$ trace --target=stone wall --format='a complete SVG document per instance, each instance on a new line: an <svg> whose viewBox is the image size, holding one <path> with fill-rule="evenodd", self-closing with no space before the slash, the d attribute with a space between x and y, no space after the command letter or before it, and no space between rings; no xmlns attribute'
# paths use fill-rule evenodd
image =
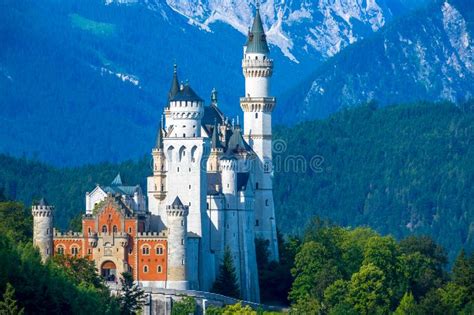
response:
<svg viewBox="0 0 474 315"><path fill-rule="evenodd" d="M231 305L240 302L244 305L248 305L255 309L261 308L268 311L284 311L284 308L271 306L239 300L221 295L207 292L188 290L156 289L158 288L144 288L147 296L147 304L144 309L143 315L170 315L174 303L186 297L192 297L196 300L197 308L197 314L205 314L205 308L210 305L222 307L226 305Z"/></svg>

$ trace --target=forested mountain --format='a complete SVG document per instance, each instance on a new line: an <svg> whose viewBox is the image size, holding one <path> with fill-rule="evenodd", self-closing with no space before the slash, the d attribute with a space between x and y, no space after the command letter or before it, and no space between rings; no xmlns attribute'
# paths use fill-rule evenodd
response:
<svg viewBox="0 0 474 315"><path fill-rule="evenodd" d="M344 226L369 225L382 234L391 234L398 238L411 234L428 234L447 249L452 260L462 246L471 251L474 247L474 190L474 145L474 104L467 103L459 107L449 104L410 104L379 109L373 104L343 111L323 120L302 123L292 127L279 127L275 133L275 201L278 225L282 232L292 234L300 233L311 217L319 216ZM32 199L44 196L56 207L56 226L67 228L69 220L83 211L85 192L93 189L96 183L109 184L119 171L127 184L140 184L145 188L145 178L150 172L150 157L146 156L137 162L93 165L75 168L55 168L36 162L4 156L0 156L0 184L8 197L23 201L29 206Z"/></svg>
<svg viewBox="0 0 474 315"><path fill-rule="evenodd" d="M454 102L464 101L474 96L474 7L471 0L436 0L427 7L416 11L410 15L395 20L370 38L352 45L317 69L314 73L280 100L280 111L294 113L284 117L276 116L282 123L292 119L296 122L317 117L325 117L341 108L375 100L381 105L428 100L433 101L448 100Z"/></svg>
<svg viewBox="0 0 474 315"><path fill-rule="evenodd" d="M61 166L71 166L104 161L118 162L130 158L137 158L144 154L152 142L169 87L173 62L179 65L180 80L188 80L202 98L207 99L212 88L216 87L219 93L219 106L229 115L240 113L238 98L243 95L244 83L240 64L246 29L251 22L254 1L155 1L127 0L113 1L91 0L81 1L65 0L23 1L5 0L0 5L0 82L0 152L21 156L35 157L43 161ZM296 0L292 1L262 1L262 14L267 28L276 69L272 82L273 92L278 98L300 82L287 79L307 77L320 63L355 41L368 37L398 16L409 11L398 0L384 1L343 0L313 2ZM276 116L284 113L277 108Z"/></svg>

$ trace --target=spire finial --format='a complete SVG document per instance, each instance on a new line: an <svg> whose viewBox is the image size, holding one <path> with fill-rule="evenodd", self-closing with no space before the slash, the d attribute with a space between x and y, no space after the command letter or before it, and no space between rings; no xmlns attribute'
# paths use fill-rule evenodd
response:
<svg viewBox="0 0 474 315"><path fill-rule="evenodd" d="M260 8L260 1L258 0L256 0L256 10L259 10Z"/></svg>
<svg viewBox="0 0 474 315"><path fill-rule="evenodd" d="M218 100L217 95L217 91L214 87L211 92L211 102L213 105L217 105Z"/></svg>
<svg viewBox="0 0 474 315"><path fill-rule="evenodd" d="M174 71L174 74L177 74L177 65L175 60L173 67Z"/></svg>

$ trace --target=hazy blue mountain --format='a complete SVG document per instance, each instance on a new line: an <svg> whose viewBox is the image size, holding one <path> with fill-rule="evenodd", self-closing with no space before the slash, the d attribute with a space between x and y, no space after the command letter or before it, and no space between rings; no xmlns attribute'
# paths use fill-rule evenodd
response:
<svg viewBox="0 0 474 315"><path fill-rule="evenodd" d="M243 92L243 79L240 66L245 27L250 24L253 10L253 1L111 1L91 0L79 1L65 0L23 1L5 0L0 5L0 38L2 45L0 56L0 152L31 156L60 165L74 165L105 160L114 161L137 157L148 151L151 146L169 85L173 62L179 63L180 80L189 80L197 92L206 100L213 86L219 90L220 106L231 116L240 112L238 98ZM299 81L292 78L305 78L324 60L352 42L358 40L379 29L396 15L405 11L398 1L373 1L346 0L337 2L322 1L314 6L312 1L262 1L262 12L267 27L274 25L268 34L272 45L272 55L277 65L273 82L274 94L278 97Z"/></svg>
<svg viewBox="0 0 474 315"><path fill-rule="evenodd" d="M280 111L285 112L292 111L297 114L290 117L295 121L327 116L343 107L352 106L374 100L381 105L422 100L434 101L447 100L458 103L474 96L474 6L470 0L451 0L433 2L426 8L416 11L411 15L396 20L370 38L352 45L317 69L313 74L285 96L280 102Z"/></svg>

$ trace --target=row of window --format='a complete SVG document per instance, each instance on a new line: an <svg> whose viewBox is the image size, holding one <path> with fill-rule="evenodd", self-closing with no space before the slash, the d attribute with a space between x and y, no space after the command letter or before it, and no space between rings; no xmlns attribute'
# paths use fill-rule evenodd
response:
<svg viewBox="0 0 474 315"><path fill-rule="evenodd" d="M148 273L149 269L150 268L146 265L143 266L143 271L144 273ZM162 266L160 265L157 266L157 271L158 273L162 273Z"/></svg>
<svg viewBox="0 0 474 315"><path fill-rule="evenodd" d="M103 234L108 232L108 228L107 225L103 225L101 230ZM118 228L115 224L112 229L113 233L117 233L118 232ZM132 227L129 227L128 232L130 235L132 232ZM89 234L93 233L92 232L92 230L89 226L88 231Z"/></svg>
<svg viewBox="0 0 474 315"><path fill-rule="evenodd" d="M73 245L71 248L71 253L73 256L77 256L79 253L79 247ZM60 244L57 248L57 253L63 255L65 252L65 247L61 245Z"/></svg>
<svg viewBox="0 0 474 315"><path fill-rule="evenodd" d="M157 245L155 248L156 255L163 255L164 253L164 247L161 245ZM150 246L148 245L143 245L142 248L142 254L145 255L149 255L150 253Z"/></svg>

